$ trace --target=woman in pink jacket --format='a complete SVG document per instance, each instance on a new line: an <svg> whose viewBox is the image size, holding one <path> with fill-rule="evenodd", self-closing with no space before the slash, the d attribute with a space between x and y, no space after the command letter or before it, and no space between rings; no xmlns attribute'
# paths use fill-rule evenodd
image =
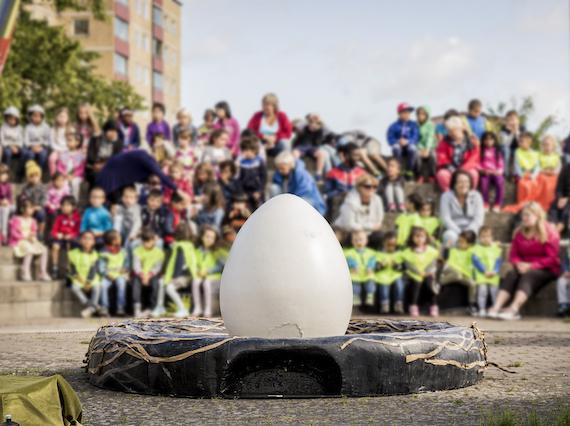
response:
<svg viewBox="0 0 570 426"><path fill-rule="evenodd" d="M549 283L557 279L560 274L560 261L559 250L560 238L556 229L546 221L544 212L541 206L535 202L529 202L522 210L522 225L514 231L509 260L513 268L501 282L495 305L488 312L488 317L509 320L520 319L519 312L530 296Z"/></svg>

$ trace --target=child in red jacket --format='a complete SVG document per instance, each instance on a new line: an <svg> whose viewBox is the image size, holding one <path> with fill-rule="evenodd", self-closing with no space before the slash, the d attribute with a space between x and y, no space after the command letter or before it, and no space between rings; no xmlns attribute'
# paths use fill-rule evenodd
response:
<svg viewBox="0 0 570 426"><path fill-rule="evenodd" d="M81 219L79 213L76 208L76 199L72 196L65 196L61 202L60 213L56 218L51 233L52 241L51 248L52 270L52 277L57 278L59 271L59 265L60 253L62 249L66 251L70 250L79 236Z"/></svg>

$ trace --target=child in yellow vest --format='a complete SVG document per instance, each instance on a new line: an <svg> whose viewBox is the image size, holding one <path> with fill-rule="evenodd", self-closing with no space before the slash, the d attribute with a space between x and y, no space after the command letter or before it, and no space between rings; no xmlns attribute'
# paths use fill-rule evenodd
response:
<svg viewBox="0 0 570 426"><path fill-rule="evenodd" d="M411 298L409 308L409 312L412 317L419 317L419 298L422 287L428 288L430 295L430 316L435 317L439 316L439 309L437 303L437 297L439 290L436 280L437 260L439 257L439 251L430 245L430 239L428 233L424 228L416 226L412 228L406 249L402 252L401 256L403 261L406 279L411 289Z"/></svg>
<svg viewBox="0 0 570 426"><path fill-rule="evenodd" d="M129 276L129 264L127 252L122 246L122 240L121 235L117 230L112 230L107 232L103 235L104 247L100 254L99 265L99 272L102 278L101 301L103 314L107 317L110 304L109 299L109 289L114 285L117 290L116 314L119 316L125 316L127 283Z"/></svg>
<svg viewBox="0 0 570 426"><path fill-rule="evenodd" d="M470 307L474 307L476 290L474 278L474 271L472 259L472 250L477 238L475 232L467 230L460 233L457 242L456 246L449 249L448 255L441 273L439 281L441 285L454 284L460 284L465 285L468 289Z"/></svg>
<svg viewBox="0 0 570 426"><path fill-rule="evenodd" d="M219 250L218 245L219 236L215 228L209 225L205 225L201 229L198 248L196 250L196 275L193 279L192 284L192 298L194 306L192 313L193 316L199 316L203 314L206 317L212 317L212 305L215 289L219 287L221 276L225 261L224 252ZM202 288L204 297L202 298L201 290Z"/></svg>
<svg viewBox="0 0 570 426"><path fill-rule="evenodd" d="M397 249L397 240L395 232L388 232L384 235L383 242L383 251L377 252L376 257L375 274L374 278L378 286L380 305L380 312L387 315L390 311L390 296L391 290L393 290L394 300L394 312L400 314L404 314L404 285L402 277L402 262L401 253Z"/></svg>
<svg viewBox="0 0 570 426"><path fill-rule="evenodd" d="M556 189L558 177L561 169L561 158L557 148L558 142L552 135L547 135L542 139L539 155L539 162L540 172L537 179L537 188L535 200L540 204L545 211L548 211L556 196Z"/></svg>
<svg viewBox="0 0 570 426"><path fill-rule="evenodd" d="M162 249L156 246L157 238L153 230L148 228L144 228L141 234L141 238L142 244L133 250L133 262L132 266L133 278L133 293L134 311L135 317L149 316L157 306L161 274L164 260L164 253ZM142 295L143 289L147 289L150 294L149 308L143 312Z"/></svg>
<svg viewBox="0 0 570 426"><path fill-rule="evenodd" d="M420 218L419 225L425 229L430 237L432 242L435 246L439 246L438 236L438 232L441 226L441 222L439 218L435 215L433 202L430 200L423 200L419 213Z"/></svg>
<svg viewBox="0 0 570 426"><path fill-rule="evenodd" d="M406 203L406 213L399 214L395 221L395 225L397 229L397 242L399 247L405 246L411 231L412 227L421 225L419 212L423 203L422 197L419 194L413 193L408 196Z"/></svg>
<svg viewBox="0 0 570 426"><path fill-rule="evenodd" d="M484 226L479 230L479 244L473 247L472 252L472 260L475 273L475 279L477 286L477 294L478 316L485 317L486 311L489 295L491 299L491 306L494 305L498 291L500 280L500 271L502 264L502 250L499 244L494 242L491 228Z"/></svg>
<svg viewBox="0 0 570 426"><path fill-rule="evenodd" d="M95 243L96 241L94 233L90 231L86 231L81 234L79 242L80 247L68 251L69 277L71 284L71 290L85 308L82 310L81 315L85 318L90 317L100 309L99 302L101 286L100 285L100 278L97 267L99 256L95 249Z"/></svg>
<svg viewBox="0 0 570 426"><path fill-rule="evenodd" d="M362 289L364 286L365 294L365 305L370 306L375 306L375 284L373 280L373 274L376 261L376 254L372 249L367 248L368 240L366 232L362 231L354 231L351 235L351 239L352 247L344 250L345 255L351 275L353 290L353 306L361 305L363 299L362 294Z"/></svg>
<svg viewBox="0 0 570 426"><path fill-rule="evenodd" d="M159 296L159 301L157 307L153 312L153 316L160 316L165 312L164 307L164 294L166 293L175 304L177 308L176 317L180 318L189 316L189 312L178 293L178 289L187 287L198 274L197 259L196 249L192 241L193 236L191 228L188 224L183 222L178 225L175 230L175 238L174 242L171 246L170 254L166 263L166 268L162 287Z"/></svg>
<svg viewBox="0 0 570 426"><path fill-rule="evenodd" d="M532 149L533 135L528 132L524 132L519 139L519 145L515 152L514 163L515 176L517 181L517 204L504 207L504 211L512 213L518 213L527 202L535 199L537 188L537 177L540 171L539 156L538 152Z"/></svg>

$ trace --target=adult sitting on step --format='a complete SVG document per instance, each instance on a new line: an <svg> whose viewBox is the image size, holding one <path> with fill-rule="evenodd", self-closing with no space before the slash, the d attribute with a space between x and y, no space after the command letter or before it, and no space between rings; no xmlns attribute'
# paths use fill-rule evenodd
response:
<svg viewBox="0 0 570 426"><path fill-rule="evenodd" d="M559 232L563 232L569 220L570 212L570 162L569 164L565 164L558 176L555 192L555 198L550 207L548 214L549 221L555 224Z"/></svg>
<svg viewBox="0 0 570 426"><path fill-rule="evenodd" d="M357 231L363 230L367 233L369 241L369 245L373 247L381 241L381 229L384 216L384 212L383 203L380 197L376 192L378 185L378 180L367 174L358 178L355 188L349 192L340 208L340 213L334 224L336 229L347 234Z"/></svg>
<svg viewBox="0 0 570 426"><path fill-rule="evenodd" d="M306 169L303 161L299 159L295 159L294 155L288 151L284 151L277 155L275 159L276 170L273 176L273 181L270 191L272 196L284 193L290 193L298 196L302 198L310 204L323 216L326 210L326 205L317 187L315 180L312 176Z"/></svg>
<svg viewBox="0 0 570 426"><path fill-rule="evenodd" d="M440 201L440 218L442 222L444 231L443 236L443 246L448 248L454 246L457 241L459 234L463 231L470 230L478 234L479 230L483 224L484 220L484 206L482 197L480 193L473 189L474 186L471 174L466 171L458 170L453 175L451 179L451 190L449 190L442 195Z"/></svg>
<svg viewBox="0 0 570 426"><path fill-rule="evenodd" d="M442 192L449 190L451 178L454 172L458 170L466 171L471 177L473 184L473 188L477 187L479 175L478 171L480 154L479 153L480 149L478 140L473 136L468 134L465 129L465 123L460 117L451 117L444 122L447 134L437 146L436 151L436 163L437 167L436 178L438 184Z"/></svg>
<svg viewBox="0 0 570 426"><path fill-rule="evenodd" d="M520 319L519 311L529 298L540 289L556 279L560 275L559 235L555 227L546 221L544 211L538 203L530 202L522 209L522 225L515 230L510 250L509 261L514 267L501 282L499 292L494 305L488 312L488 317L508 320Z"/></svg>

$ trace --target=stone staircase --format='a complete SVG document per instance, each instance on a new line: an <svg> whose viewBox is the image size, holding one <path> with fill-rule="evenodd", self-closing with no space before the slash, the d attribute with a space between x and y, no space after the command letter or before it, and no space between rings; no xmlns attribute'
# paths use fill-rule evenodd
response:
<svg viewBox="0 0 570 426"><path fill-rule="evenodd" d="M68 288L66 288L63 281L42 282L38 281L25 282L19 281L19 266L12 257L12 250L3 246L0 250L0 324L7 324L25 321L58 317L78 316L80 311L79 306ZM34 270L36 277L38 271Z"/></svg>

